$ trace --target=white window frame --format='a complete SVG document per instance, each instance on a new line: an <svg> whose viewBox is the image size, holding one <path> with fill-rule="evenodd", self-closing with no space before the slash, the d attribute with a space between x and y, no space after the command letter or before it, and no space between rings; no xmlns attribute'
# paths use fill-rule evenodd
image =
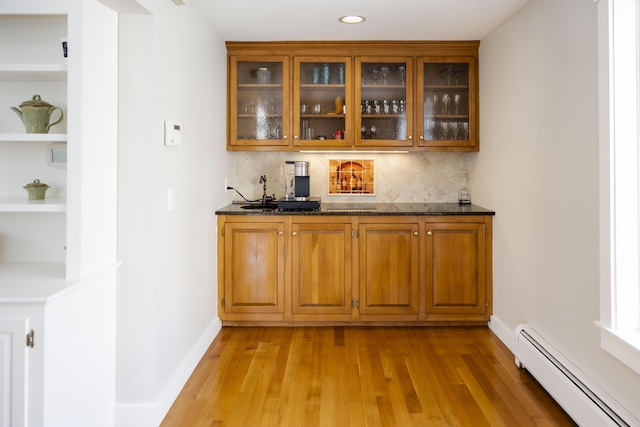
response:
<svg viewBox="0 0 640 427"><path fill-rule="evenodd" d="M640 112L640 0L600 0L598 6L600 123L600 248L601 270L600 320L596 324L601 332L601 347L640 374L640 136L639 116Z"/></svg>

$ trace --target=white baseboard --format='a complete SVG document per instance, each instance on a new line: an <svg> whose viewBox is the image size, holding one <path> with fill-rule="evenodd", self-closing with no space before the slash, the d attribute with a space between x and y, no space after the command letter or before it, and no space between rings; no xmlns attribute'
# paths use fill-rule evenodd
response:
<svg viewBox="0 0 640 427"><path fill-rule="evenodd" d="M515 334L513 329L506 326L497 316L493 315L488 323L488 326L495 334L509 349L512 353L516 354L517 345L516 338Z"/></svg>
<svg viewBox="0 0 640 427"><path fill-rule="evenodd" d="M166 385L159 391L157 400L151 403L123 404L116 403L114 410L114 427L156 427L161 423L171 406L216 336L222 327L220 320L216 318L207 328L182 362L176 369Z"/></svg>

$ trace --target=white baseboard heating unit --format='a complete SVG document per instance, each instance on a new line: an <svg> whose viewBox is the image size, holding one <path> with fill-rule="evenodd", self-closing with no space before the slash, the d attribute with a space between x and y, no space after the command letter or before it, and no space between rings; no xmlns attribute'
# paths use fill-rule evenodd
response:
<svg viewBox="0 0 640 427"><path fill-rule="evenodd" d="M581 426L587 427L596 426L636 426L638 422L635 418L619 407L599 388L558 352L528 325L524 324L516 327L516 365L521 368L526 368L566 412Z"/></svg>

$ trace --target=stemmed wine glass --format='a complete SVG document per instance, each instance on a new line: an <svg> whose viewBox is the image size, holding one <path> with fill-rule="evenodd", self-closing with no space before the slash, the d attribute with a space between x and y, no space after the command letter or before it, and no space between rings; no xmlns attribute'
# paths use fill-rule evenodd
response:
<svg viewBox="0 0 640 427"><path fill-rule="evenodd" d="M445 115L449 115L450 111L449 112L449 107L451 100L451 98L449 94L443 94L442 97L442 114Z"/></svg>
<svg viewBox="0 0 640 427"><path fill-rule="evenodd" d="M441 138L439 139L446 140L448 139L449 126L449 123L447 122L441 122L441 129L442 131Z"/></svg>
<svg viewBox="0 0 640 427"><path fill-rule="evenodd" d="M459 114L459 108L461 100L461 95L459 94L455 94L454 97L454 114L457 115Z"/></svg>
<svg viewBox="0 0 640 427"><path fill-rule="evenodd" d="M441 78L447 77L447 85L451 85L451 77L457 74L461 71L455 67L451 65L450 66L446 66L441 69L438 73ZM456 80L456 86L458 83L456 78Z"/></svg>
<svg viewBox="0 0 640 427"><path fill-rule="evenodd" d="M460 128L459 123L457 122L452 122L449 124L451 131L454 141L458 139L458 135Z"/></svg>
<svg viewBox="0 0 640 427"><path fill-rule="evenodd" d="M383 84L386 85L387 83L387 77L391 72L391 67L387 66L381 66L380 68L379 66L379 71L382 76L383 80Z"/></svg>
<svg viewBox="0 0 640 427"><path fill-rule="evenodd" d="M461 139L463 140L467 140L469 135L469 126L468 122L462 122L462 130Z"/></svg>
<svg viewBox="0 0 640 427"><path fill-rule="evenodd" d="M396 66L396 72L398 75L400 79L403 86L406 84L406 66L403 64Z"/></svg>
<svg viewBox="0 0 640 427"><path fill-rule="evenodd" d="M377 83L378 75L380 71L378 68L372 68L374 69L369 69L368 72L372 75L373 83L375 86Z"/></svg>
<svg viewBox="0 0 640 427"><path fill-rule="evenodd" d="M377 130L376 126L374 126L372 125L370 129L370 134L371 132L372 139L375 139L376 133L377 135Z"/></svg>

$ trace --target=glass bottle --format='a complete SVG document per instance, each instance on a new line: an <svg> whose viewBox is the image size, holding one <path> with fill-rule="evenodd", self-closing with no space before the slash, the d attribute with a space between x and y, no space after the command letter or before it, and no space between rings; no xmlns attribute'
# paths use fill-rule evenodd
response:
<svg viewBox="0 0 640 427"><path fill-rule="evenodd" d="M459 204L471 204L471 199L469 187L468 182L468 172L464 170L462 177L462 185L459 191L458 196Z"/></svg>

